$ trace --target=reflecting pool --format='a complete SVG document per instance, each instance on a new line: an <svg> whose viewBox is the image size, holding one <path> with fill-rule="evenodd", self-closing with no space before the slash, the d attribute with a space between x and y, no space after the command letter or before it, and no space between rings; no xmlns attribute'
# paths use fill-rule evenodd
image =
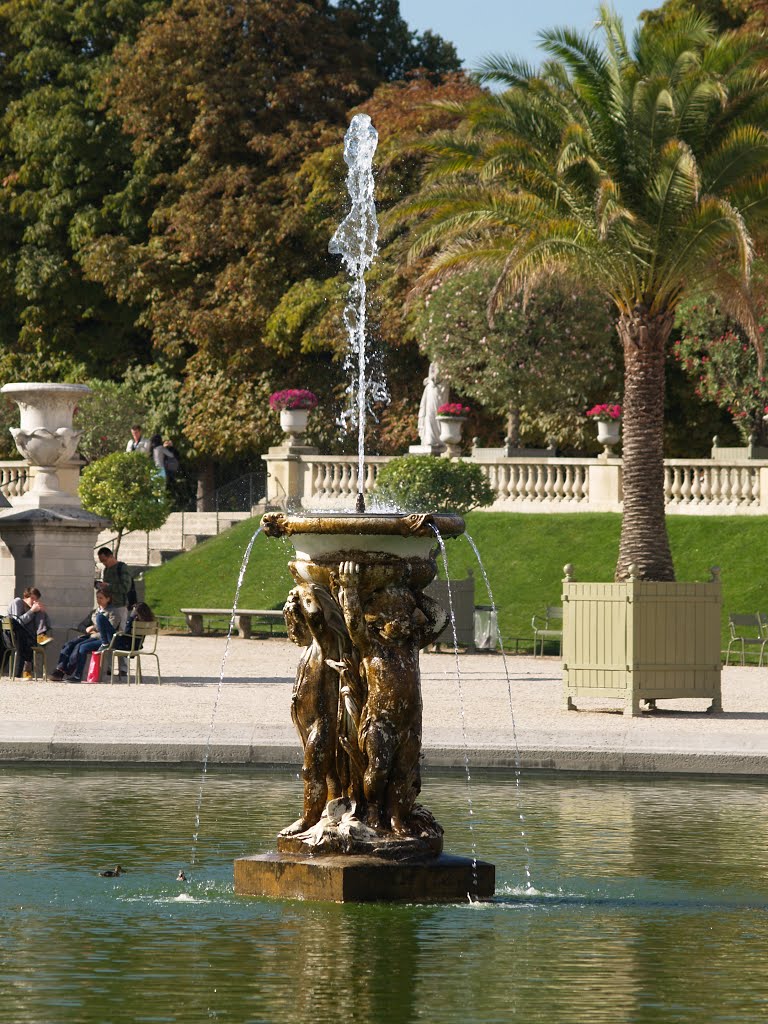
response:
<svg viewBox="0 0 768 1024"><path fill-rule="evenodd" d="M194 867L189 868L200 773L191 769L0 767L0 1021L4 1024L99 1024L218 1021L243 1022L333 1021L389 1022L556 1022L692 1024L765 1021L768 1010L768 781L525 773L519 792L512 774L472 772L473 833L478 856L497 864L497 899L489 904L434 906L274 903L232 894L232 861L240 855L273 849L277 830L298 815L301 788L294 771L211 769L206 780ZM447 852L471 854L464 773L426 775L423 798L445 827ZM115 880L97 874L118 862L128 872ZM534 892L524 891L527 841ZM188 885L174 881L181 866L191 876ZM520 813L525 817L526 842L521 838Z"/></svg>

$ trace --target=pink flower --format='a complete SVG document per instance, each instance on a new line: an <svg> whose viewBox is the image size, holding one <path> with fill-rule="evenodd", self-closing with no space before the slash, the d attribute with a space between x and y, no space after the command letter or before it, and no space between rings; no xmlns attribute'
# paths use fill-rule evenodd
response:
<svg viewBox="0 0 768 1024"><path fill-rule="evenodd" d="M467 417L470 413L470 407L464 406L460 403L445 403L437 409L437 416L462 417Z"/></svg>
<svg viewBox="0 0 768 1024"><path fill-rule="evenodd" d="M310 410L315 408L318 404L317 396L309 390L297 389L287 389L272 393L269 400L270 407L273 411L294 410Z"/></svg>
<svg viewBox="0 0 768 1024"><path fill-rule="evenodd" d="M618 404L601 403L594 406L585 413L587 417L603 422L616 420L620 418L622 414L622 406Z"/></svg>

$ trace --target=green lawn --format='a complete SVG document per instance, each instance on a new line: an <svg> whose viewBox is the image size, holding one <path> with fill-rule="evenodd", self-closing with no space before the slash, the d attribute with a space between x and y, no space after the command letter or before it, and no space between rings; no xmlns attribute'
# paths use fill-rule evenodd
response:
<svg viewBox="0 0 768 1024"><path fill-rule="evenodd" d="M547 514L538 515L474 512L466 517L467 530L480 551L498 609L503 637L530 637L530 617L548 604L559 604L563 565L572 562L577 580L611 580L618 550L620 516L613 514ZM723 639L727 636L727 613L768 611L768 559L766 519L759 517L676 517L667 519L678 580L708 580L710 565L721 566L723 586ZM256 519L244 522L146 574L147 600L160 615L177 615L181 606L231 607L245 550L259 523ZM289 542L257 536L237 603L242 607L280 608L292 583L286 566L293 550ZM447 542L449 572L452 578L462 578L470 568L476 577L476 604L488 603L486 588L474 554L465 536Z"/></svg>

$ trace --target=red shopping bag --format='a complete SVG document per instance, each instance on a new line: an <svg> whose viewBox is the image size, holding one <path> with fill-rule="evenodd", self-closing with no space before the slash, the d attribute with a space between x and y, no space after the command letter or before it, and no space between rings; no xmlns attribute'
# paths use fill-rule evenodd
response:
<svg viewBox="0 0 768 1024"><path fill-rule="evenodd" d="M95 683L100 682L101 666L101 653L97 651L91 654L86 680L88 682Z"/></svg>

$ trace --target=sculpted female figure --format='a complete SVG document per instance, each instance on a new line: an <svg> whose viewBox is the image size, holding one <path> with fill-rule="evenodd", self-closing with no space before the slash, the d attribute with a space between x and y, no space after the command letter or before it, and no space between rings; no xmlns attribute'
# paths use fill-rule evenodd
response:
<svg viewBox="0 0 768 1024"><path fill-rule="evenodd" d="M439 381L439 365L433 362L429 364L428 376L424 380L424 388L421 399L418 417L418 427L421 446L434 447L441 445L439 425L437 418L437 411L439 407L448 401L449 389L447 385Z"/></svg>
<svg viewBox="0 0 768 1024"><path fill-rule="evenodd" d="M349 663L350 644L344 620L337 604L324 588L311 584L300 584L290 592L283 610L289 637L294 643L307 648L299 661L291 704L291 715L304 747L303 773L304 797L302 817L279 833L286 836L304 832L320 820L327 801L340 797L349 782L349 768L338 738L339 698L339 668Z"/></svg>
<svg viewBox="0 0 768 1024"><path fill-rule="evenodd" d="M368 694L359 721L359 748L365 755L364 793L367 805L366 820L371 827L408 835L411 813L420 790L420 764L422 717L419 663L419 649L436 638L445 626L447 617L435 602L421 594L419 603L411 590L403 586L391 586L374 592L362 607L359 592L360 567L352 562L343 562L339 568L339 598L351 640L359 651Z"/></svg>

